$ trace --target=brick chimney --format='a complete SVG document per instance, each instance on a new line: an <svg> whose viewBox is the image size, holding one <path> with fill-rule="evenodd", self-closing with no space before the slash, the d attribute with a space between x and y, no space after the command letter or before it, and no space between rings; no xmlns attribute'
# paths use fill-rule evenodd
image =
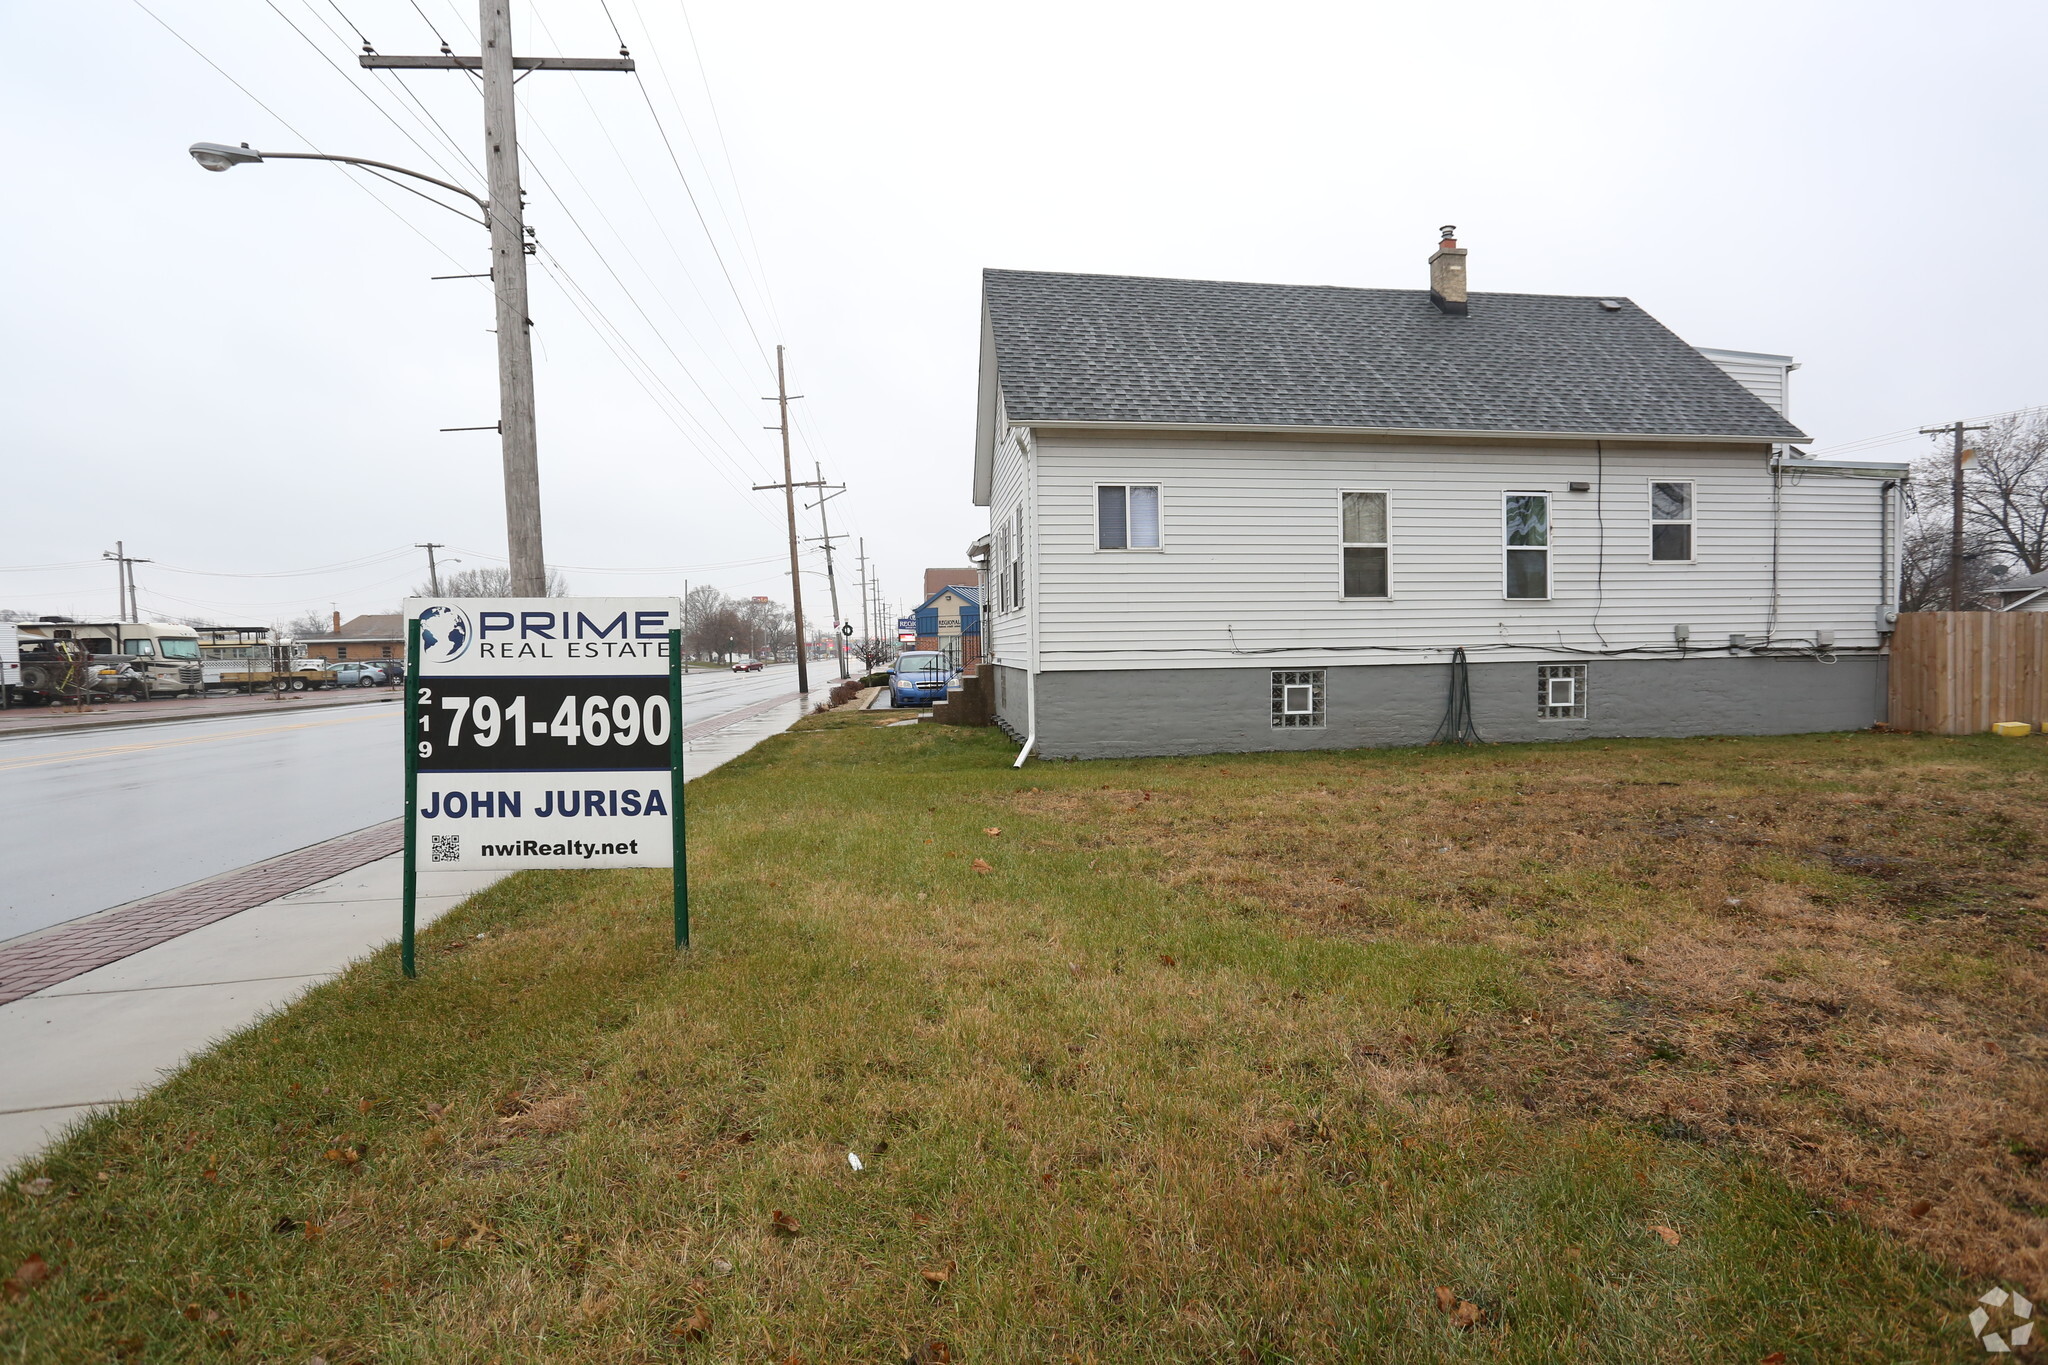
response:
<svg viewBox="0 0 2048 1365"><path fill-rule="evenodd" d="M330 633L338 635L341 627L341 617L338 610L332 612L332 624Z"/></svg>
<svg viewBox="0 0 2048 1365"><path fill-rule="evenodd" d="M1443 313L1456 316L1465 316L1468 312L1466 265L1466 250L1458 247L1453 226L1445 225L1440 229L1441 239L1438 249L1429 257L1431 302Z"/></svg>

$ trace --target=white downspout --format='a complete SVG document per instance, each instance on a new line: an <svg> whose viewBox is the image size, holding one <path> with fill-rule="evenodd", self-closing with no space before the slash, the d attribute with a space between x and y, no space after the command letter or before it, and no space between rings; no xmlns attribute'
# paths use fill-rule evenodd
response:
<svg viewBox="0 0 2048 1365"><path fill-rule="evenodd" d="M1027 669L1027 733L1019 753L1013 763L1013 769L1020 769L1034 749L1036 740L1036 679L1039 661L1038 618L1040 603L1037 577L1038 557L1035 551L1035 492L1034 442L1027 428L1018 438L1017 444L1023 471L1023 494L1020 504L1024 515L1023 542L1019 552L1025 555L1025 576L1029 584L1026 603L1028 648Z"/></svg>

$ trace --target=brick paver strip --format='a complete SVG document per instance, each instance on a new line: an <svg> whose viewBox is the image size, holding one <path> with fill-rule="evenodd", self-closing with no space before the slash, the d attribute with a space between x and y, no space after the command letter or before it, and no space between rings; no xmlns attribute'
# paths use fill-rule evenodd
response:
<svg viewBox="0 0 2048 1365"><path fill-rule="evenodd" d="M391 821L222 876L155 896L0 947L0 1004L8 1003L246 910L402 850L402 821Z"/></svg>
<svg viewBox="0 0 2048 1365"><path fill-rule="evenodd" d="M402 821L391 821L253 866L64 925L0 947L0 1004L5 1004L231 916L402 850ZM685 739L700 739L801 697L793 691L686 726Z"/></svg>

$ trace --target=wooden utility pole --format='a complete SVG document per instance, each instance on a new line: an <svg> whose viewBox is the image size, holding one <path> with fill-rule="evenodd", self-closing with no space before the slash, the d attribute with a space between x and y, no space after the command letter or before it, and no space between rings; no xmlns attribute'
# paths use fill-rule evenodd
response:
<svg viewBox="0 0 2048 1365"><path fill-rule="evenodd" d="M441 588L438 575L435 551L439 548L446 548L442 543L416 543L416 548L423 548L427 553L430 579L429 583L431 596L441 597ZM545 595L545 589L538 595ZM518 594L522 595L536 595L534 594Z"/></svg>
<svg viewBox="0 0 2048 1365"><path fill-rule="evenodd" d="M817 503L807 505L820 511L821 525L821 536L806 539L822 542L824 551L833 622L833 631L840 679L845 680L850 677L847 659L846 638L843 630L834 568L833 543L837 538L830 533L825 504L845 491L845 485L831 486L830 492L822 479L822 466L814 463L815 486L819 488L821 494Z"/></svg>
<svg viewBox="0 0 2048 1365"><path fill-rule="evenodd" d="M103 553L102 558L117 564L117 588L119 595L119 619L125 622L139 622L139 605L136 598L133 576L133 564L138 563L154 562L150 559L126 556L124 542L117 541L115 551Z"/></svg>
<svg viewBox="0 0 2048 1365"><path fill-rule="evenodd" d="M800 484L793 480L788 403L803 396L787 394L784 347L778 343L776 354L778 394L763 401L778 402L779 424L766 429L780 431L785 480L778 484L754 486L754 491L782 490L785 494L792 599L797 647L798 684L800 693L808 693L807 651L800 582L799 541L796 519L795 491L797 487L823 487L822 480Z"/></svg>
<svg viewBox="0 0 2048 1365"><path fill-rule="evenodd" d="M519 70L634 71L635 65L622 47L619 59L514 58L509 0L479 0L481 56L460 58L445 51L440 56L384 56L367 52L358 59L364 68L479 70L484 108L488 208L501 395L500 431L512 595L546 596L547 576L543 551L526 256L532 251L523 222L523 200L520 188L514 86Z"/></svg>
<svg viewBox="0 0 2048 1365"><path fill-rule="evenodd" d="M1932 435L1951 434L1953 443L1952 470L1952 529L1951 562L1949 573L1949 609L1957 613L1964 609L1963 573L1964 553L1964 471L1969 458L1975 452L1965 449L1964 442L1966 432L1988 430L1986 425L1971 426L1959 421L1947 426L1921 429L1922 434Z"/></svg>

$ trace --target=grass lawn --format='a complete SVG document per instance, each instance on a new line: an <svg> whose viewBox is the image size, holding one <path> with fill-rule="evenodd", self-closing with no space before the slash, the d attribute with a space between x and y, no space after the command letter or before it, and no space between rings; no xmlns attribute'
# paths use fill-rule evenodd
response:
<svg viewBox="0 0 2048 1365"><path fill-rule="evenodd" d="M864 713L829 713L690 786L697 948L671 952L665 873L526 873L473 900L423 938L420 980L403 983L388 951L200 1059L148 1098L87 1124L0 1192L0 1335L2 1361L723 1362L1948 1361L1983 1357L1961 1319L1990 1282L2048 1291L2044 1225L2042 750L2037 744L1875 735L1732 741L1656 741L1028 765L992 731L880 727Z"/></svg>

